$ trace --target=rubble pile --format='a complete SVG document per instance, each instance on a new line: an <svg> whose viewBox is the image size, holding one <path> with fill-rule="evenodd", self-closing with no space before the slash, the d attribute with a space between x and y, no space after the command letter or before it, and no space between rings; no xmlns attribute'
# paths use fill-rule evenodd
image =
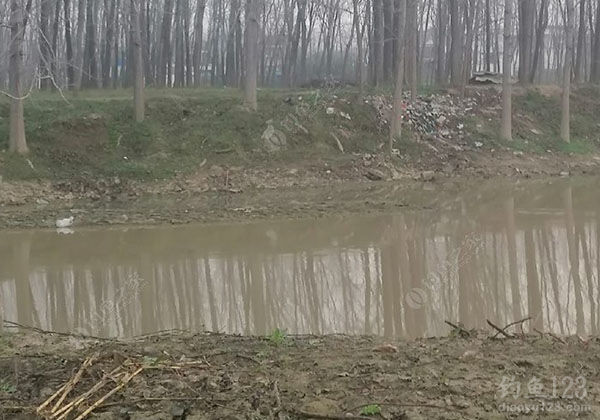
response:
<svg viewBox="0 0 600 420"><path fill-rule="evenodd" d="M419 96L413 103L406 94L403 103L403 121L412 127L413 132L418 133L422 136L440 138L450 138L462 134L464 127L462 120L477 107L477 101L473 98L461 98L447 94L436 94L425 97ZM380 124L387 126L392 107L385 96L372 96L365 99L365 103L371 104L377 110Z"/></svg>

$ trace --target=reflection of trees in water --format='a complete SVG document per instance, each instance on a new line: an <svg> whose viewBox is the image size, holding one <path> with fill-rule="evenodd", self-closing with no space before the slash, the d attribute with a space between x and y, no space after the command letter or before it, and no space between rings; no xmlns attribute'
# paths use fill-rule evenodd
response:
<svg viewBox="0 0 600 420"><path fill-rule="evenodd" d="M486 318L502 325L529 315L534 318L527 328L550 329L562 334L597 333L600 261L599 216L594 219L574 208L572 190L564 189L561 216L537 215L529 217L519 213L512 198L506 199L490 223L485 215L462 212L459 218L437 220L425 212L380 217L376 224L383 233L379 241L370 240L356 245L298 249L291 252L255 249L230 254L188 251L184 254L160 258L145 253L107 265L73 265L31 266L30 261L35 234L29 233L11 237L10 269L0 277L0 301L5 319L56 330L79 330L96 335L136 335L165 329L208 330L265 335L278 326L292 333L343 333L410 337L448 333L443 320L462 322L468 327L485 327ZM128 281L133 275L142 279L143 285L135 294L128 294Z"/></svg>

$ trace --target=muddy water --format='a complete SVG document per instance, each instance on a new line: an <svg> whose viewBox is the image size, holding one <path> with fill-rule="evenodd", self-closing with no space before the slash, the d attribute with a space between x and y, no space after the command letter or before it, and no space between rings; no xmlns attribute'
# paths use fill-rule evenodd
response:
<svg viewBox="0 0 600 420"><path fill-rule="evenodd" d="M527 328L564 334L597 334L600 321L600 182L591 180L559 180L511 185L482 184L430 209L404 211L392 214L294 221L271 221L248 224L82 229L60 233L52 230L0 232L0 314L4 319L49 330L76 332L101 336L133 336L167 329L206 330L247 334L266 334L278 327L292 333L340 333L411 337L448 334L446 320L463 323L467 327L485 327L487 319L501 326L531 315Z"/></svg>

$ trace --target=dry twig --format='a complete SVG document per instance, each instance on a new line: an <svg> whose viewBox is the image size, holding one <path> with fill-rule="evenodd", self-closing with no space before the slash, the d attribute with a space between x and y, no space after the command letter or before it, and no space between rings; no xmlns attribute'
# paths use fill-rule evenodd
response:
<svg viewBox="0 0 600 420"><path fill-rule="evenodd" d="M494 324L489 320L486 320L488 324L489 325L497 331L498 331L498 333L503 335L507 338L514 338L514 337L506 332L505 331Z"/></svg>

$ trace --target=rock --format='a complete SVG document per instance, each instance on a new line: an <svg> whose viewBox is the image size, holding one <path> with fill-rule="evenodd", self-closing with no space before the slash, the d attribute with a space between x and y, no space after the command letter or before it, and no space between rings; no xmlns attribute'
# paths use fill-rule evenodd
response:
<svg viewBox="0 0 600 420"><path fill-rule="evenodd" d="M422 180L427 182L431 182L435 180L435 172L433 171L425 171L421 173L421 178Z"/></svg>
<svg viewBox="0 0 600 420"><path fill-rule="evenodd" d="M94 121L103 119L102 118L102 115L101 115L97 113L90 113L86 118L86 119Z"/></svg>
<svg viewBox="0 0 600 420"><path fill-rule="evenodd" d="M261 137L263 141L264 146L268 152L276 152L281 150L287 147L287 139L285 135L282 131L275 129L270 120L267 126Z"/></svg>
<svg viewBox="0 0 600 420"><path fill-rule="evenodd" d="M385 179L386 178L385 174L381 171L377 169L371 168L369 168L366 173L365 175L369 180L376 181L380 181Z"/></svg>
<svg viewBox="0 0 600 420"><path fill-rule="evenodd" d="M304 412L322 416L333 415L339 414L341 411L339 404L335 401L325 398L321 398L321 399L308 402L302 405L302 411Z"/></svg>
<svg viewBox="0 0 600 420"><path fill-rule="evenodd" d="M331 115L335 113L335 109L332 107L328 107L326 110L326 114L329 115Z"/></svg>
<svg viewBox="0 0 600 420"><path fill-rule="evenodd" d="M397 347L391 344L384 344L373 349L374 352L383 353L398 353L398 351L399 351Z"/></svg>
<svg viewBox="0 0 600 420"><path fill-rule="evenodd" d="M475 147L480 148L484 145L483 144L482 142L475 142Z"/></svg>
<svg viewBox="0 0 600 420"><path fill-rule="evenodd" d="M569 171L562 171L561 173L560 171L560 176L563 177L569 177L571 175Z"/></svg>
<svg viewBox="0 0 600 420"><path fill-rule="evenodd" d="M331 134L336 142L338 149L341 153L344 153L344 149L343 145L340 140L335 134L336 133L331 133Z"/></svg>
<svg viewBox="0 0 600 420"><path fill-rule="evenodd" d="M36 198L36 204L39 205L47 205L49 204L48 201L42 198L38 198L37 200Z"/></svg>
<svg viewBox="0 0 600 420"><path fill-rule="evenodd" d="M212 165L209 170L209 175L213 177L217 177L218 178L224 176L226 172L221 166L216 165Z"/></svg>
<svg viewBox="0 0 600 420"><path fill-rule="evenodd" d="M351 120L351 118L349 114L345 113L340 111L339 115L348 120Z"/></svg>
<svg viewBox="0 0 600 420"><path fill-rule="evenodd" d="M72 216L70 217L56 220L56 227L59 228L67 228L73 225L74 221L74 216Z"/></svg>
<svg viewBox="0 0 600 420"><path fill-rule="evenodd" d="M524 154L524 152L520 151L514 151L513 154L515 156L523 156Z"/></svg>
<svg viewBox="0 0 600 420"><path fill-rule="evenodd" d="M173 419L183 419L185 415L186 409L185 407L180 404L175 404L171 407L170 412L173 417Z"/></svg>

